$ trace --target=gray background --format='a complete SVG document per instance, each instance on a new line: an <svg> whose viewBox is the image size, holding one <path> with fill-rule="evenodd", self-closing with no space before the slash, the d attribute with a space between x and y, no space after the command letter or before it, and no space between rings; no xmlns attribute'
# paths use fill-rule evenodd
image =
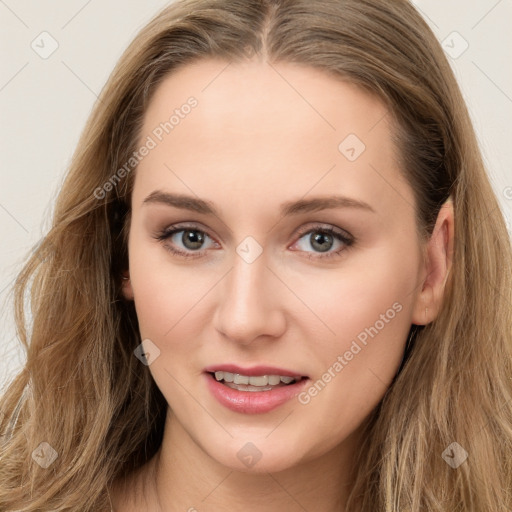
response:
<svg viewBox="0 0 512 512"><path fill-rule="evenodd" d="M9 289L25 257L48 230L53 203L84 124L102 87L123 51L139 30L168 0L135 1L131 0L52 0L38 3L26 0L0 0L1 66L0 70L1 154L0 177L0 364L0 386L5 385L21 367L25 359L15 333ZM509 229L512 224L512 142L510 124L512 116L512 32L510 28L512 17L512 0L415 0L415 4L432 28L448 53L470 110L494 187L508 221ZM49 57L43 54L51 49L53 39L59 46ZM39 35L46 30L51 36Z"/></svg>

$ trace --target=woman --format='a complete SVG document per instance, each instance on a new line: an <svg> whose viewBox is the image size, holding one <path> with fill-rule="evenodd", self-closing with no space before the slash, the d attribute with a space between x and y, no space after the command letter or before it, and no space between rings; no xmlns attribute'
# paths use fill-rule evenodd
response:
<svg viewBox="0 0 512 512"><path fill-rule="evenodd" d="M52 229L15 284L17 321L28 363L3 396L0 502L1 510L159 511L192 510L439 511L502 511L512 508L511 251L504 221L486 175L470 119L449 64L432 32L409 3L377 0L256 1L189 0L168 6L141 31L113 72L84 131L58 200ZM33 328L25 332L24 293L31 284Z"/></svg>

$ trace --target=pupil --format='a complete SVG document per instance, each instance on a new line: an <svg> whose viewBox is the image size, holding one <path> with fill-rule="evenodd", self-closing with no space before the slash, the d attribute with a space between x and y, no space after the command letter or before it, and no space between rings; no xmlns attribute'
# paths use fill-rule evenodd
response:
<svg viewBox="0 0 512 512"><path fill-rule="evenodd" d="M185 230L182 239L182 241L187 248L192 249L198 249L203 244L204 238L200 232L196 231L189 230Z"/></svg>
<svg viewBox="0 0 512 512"><path fill-rule="evenodd" d="M315 244L319 244L318 249L322 252L324 252L330 249L330 245L332 245L332 236L328 234L324 233L317 233L317 234L313 236L313 240L312 245L314 248ZM327 247L325 244L326 240L327 242Z"/></svg>

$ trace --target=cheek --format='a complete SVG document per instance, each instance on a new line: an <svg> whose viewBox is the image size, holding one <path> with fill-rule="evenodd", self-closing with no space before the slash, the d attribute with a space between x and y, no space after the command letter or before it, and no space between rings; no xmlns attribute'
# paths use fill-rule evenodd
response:
<svg viewBox="0 0 512 512"><path fill-rule="evenodd" d="M412 307L416 294L420 258L419 251L411 251L407 258L402 257L395 244L391 244L370 250L349 254L337 269L327 270L313 274L298 273L294 277L294 290L308 305L317 318L323 321L327 339L338 340L347 340L356 337L359 333L372 326L381 319L381 315L385 315L385 325L394 328L405 325L409 328ZM400 314L396 314L397 309L401 310ZM392 320L388 324L388 316Z"/></svg>
<svg viewBox="0 0 512 512"><path fill-rule="evenodd" d="M171 256L162 245L152 240L148 243L141 234L134 230L133 235L130 240L129 253L129 260L131 284L133 289L135 306L142 338L152 338L164 341L171 338L175 327L179 327L180 332L190 326L188 319L193 318L197 306L208 291L219 278L220 274L214 269L207 272L202 272L200 276L186 267L172 261Z"/></svg>
<svg viewBox="0 0 512 512"><path fill-rule="evenodd" d="M333 278L316 280L315 293L310 295L310 306L331 330L323 330L324 336L316 336L315 347L308 347L307 359L317 363L314 381L299 401L308 408L312 407L326 419L326 429L349 431L360 423L380 401L391 383L401 363L406 340L410 329L419 261L419 253L412 252L407 262L392 249L384 249L348 265ZM346 418L344 422L339 421L340 417Z"/></svg>

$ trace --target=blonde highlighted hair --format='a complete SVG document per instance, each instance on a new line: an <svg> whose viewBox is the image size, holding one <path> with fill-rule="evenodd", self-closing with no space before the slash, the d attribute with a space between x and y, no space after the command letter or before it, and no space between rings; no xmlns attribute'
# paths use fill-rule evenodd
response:
<svg viewBox="0 0 512 512"><path fill-rule="evenodd" d="M127 266L127 237L130 215L130 200L135 168L98 200L95 190L103 187L136 150L144 113L159 82L176 68L209 56L235 62L259 55L271 62L290 62L313 67L369 90L385 102L394 118L394 139L401 156L401 169L415 192L418 228L428 238L442 204L451 196L455 210L455 250L442 310L436 321L425 327L412 326L406 360L383 399L372 414L357 465L347 511L382 512L502 512L512 509L512 252L504 219L487 176L468 112L444 51L423 19L407 0L188 0L166 6L137 36L112 72L85 127L57 200L51 230L20 272L13 289L18 334L27 356L26 365L6 389L0 401L0 510L31 512L40 510L93 512L111 509L107 490L113 481L139 468L157 452L161 442L167 405L150 374L132 354L141 341L134 306L120 295L121 273ZM456 442L468 453L468 459L454 470L441 455ZM52 447L57 457L47 469L38 465L32 453L43 441ZM32 317L29 328L23 302L29 292Z"/></svg>

